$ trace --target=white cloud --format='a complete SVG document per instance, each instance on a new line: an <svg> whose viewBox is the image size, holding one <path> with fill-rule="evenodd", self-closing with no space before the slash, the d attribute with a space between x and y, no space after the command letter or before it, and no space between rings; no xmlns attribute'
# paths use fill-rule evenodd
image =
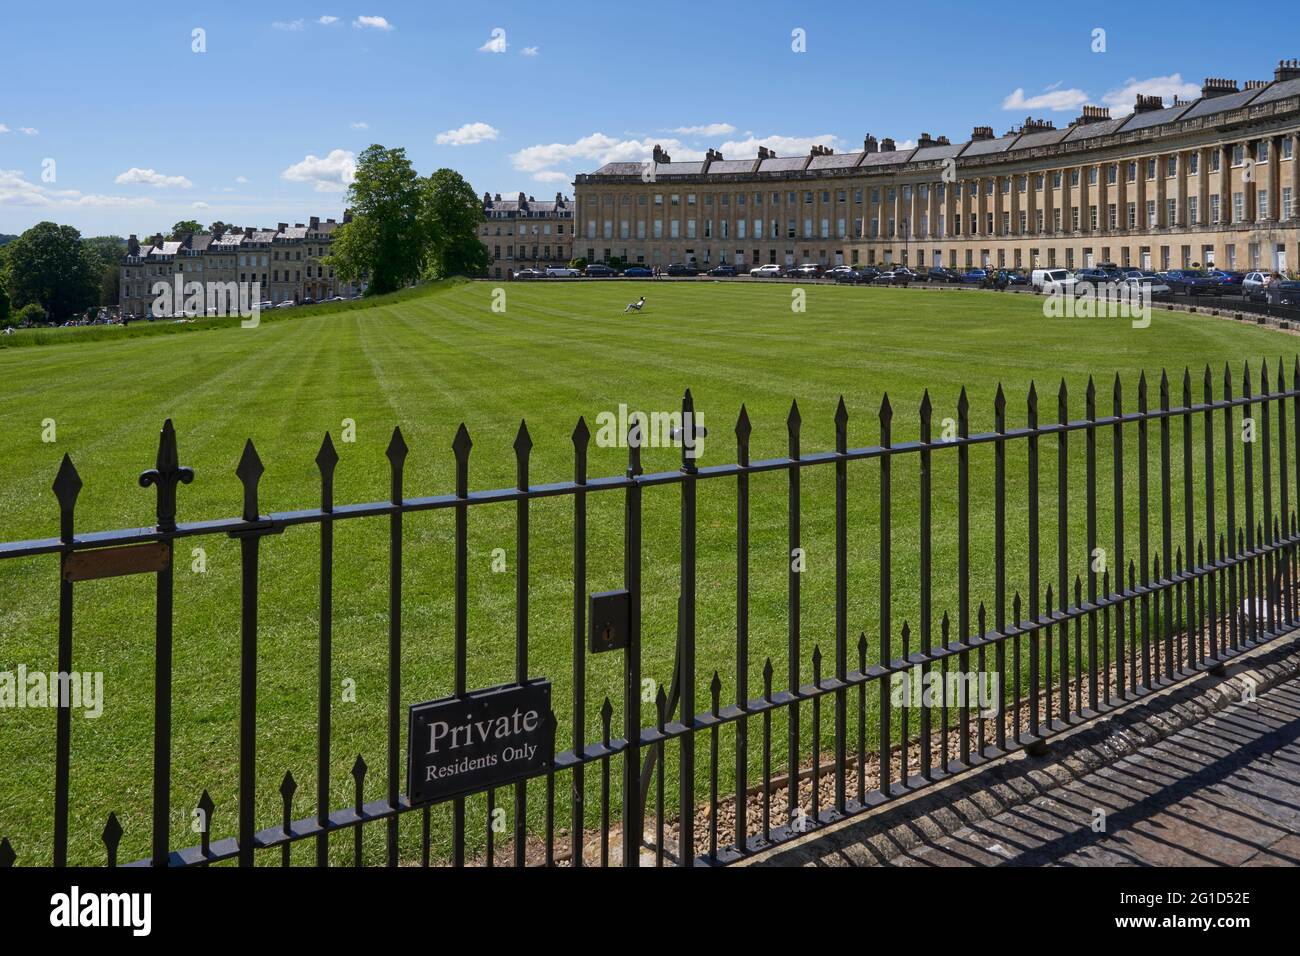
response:
<svg viewBox="0 0 1300 956"><path fill-rule="evenodd" d="M766 147L780 156L790 156L807 154L813 145L837 147L841 141L834 134L821 134L813 137L796 137L773 135L761 138L750 137L744 140L724 142L719 148L724 157L747 158L756 156L759 145Z"/></svg>
<svg viewBox="0 0 1300 956"><path fill-rule="evenodd" d="M8 127L4 124L0 122L0 133L6 133L10 131Z"/></svg>
<svg viewBox="0 0 1300 956"><path fill-rule="evenodd" d="M1016 88L1011 94L1004 98L1002 110L1036 110L1073 111L1088 102L1089 98L1086 92L1078 88L1060 89L1060 82L1046 89L1043 93L1027 97L1023 88Z"/></svg>
<svg viewBox="0 0 1300 956"><path fill-rule="evenodd" d="M154 200L143 197L127 197L100 195L85 195L76 190L53 190L44 185L30 182L24 178L21 171L0 169L0 206L44 207L48 208L67 207L121 207L154 205Z"/></svg>
<svg viewBox="0 0 1300 956"><path fill-rule="evenodd" d="M667 131L689 136L710 137L729 135L736 132L736 127L728 123L713 123L701 125L680 127Z"/></svg>
<svg viewBox="0 0 1300 956"><path fill-rule="evenodd" d="M198 210L202 210L210 208L208 203L201 201L196 201L192 203L192 208Z"/></svg>
<svg viewBox="0 0 1300 956"><path fill-rule="evenodd" d="M659 144L679 161L691 161L703 159L705 152L684 146L679 140L647 138L622 140L597 132L571 143L540 144L528 147L510 155L514 168L522 172L536 174L556 166L579 163L590 166L613 162L644 162L651 158L654 145Z"/></svg>
<svg viewBox="0 0 1300 956"><path fill-rule="evenodd" d="M246 177L241 175L235 177L235 182L241 184L247 184L250 180Z"/></svg>
<svg viewBox="0 0 1300 956"><path fill-rule="evenodd" d="M1201 96L1201 88L1194 83L1184 82L1179 72L1166 76L1158 76L1140 80L1135 78L1129 78L1122 87L1110 90L1103 95L1102 100L1103 105L1109 106L1114 117L1132 112L1137 94L1160 95L1168 105L1176 95L1185 99L1192 99Z"/></svg>
<svg viewBox="0 0 1300 956"><path fill-rule="evenodd" d="M26 135L33 136L38 135L39 131L37 129L30 127L19 127L19 132L20 132Z"/></svg>
<svg viewBox="0 0 1300 956"><path fill-rule="evenodd" d="M357 129L368 129L369 127L368 123L363 121L353 122L351 125L352 128Z"/></svg>
<svg viewBox="0 0 1300 956"><path fill-rule="evenodd" d="M450 130L437 134L436 142L441 145L464 146L497 139L499 131L485 122L474 122L465 124L458 129Z"/></svg>
<svg viewBox="0 0 1300 956"><path fill-rule="evenodd" d="M533 179L539 182L548 183L567 183L571 181L571 176L565 172L553 171L542 171L534 174Z"/></svg>
<svg viewBox="0 0 1300 956"><path fill-rule="evenodd" d="M539 48L536 46L529 46L521 49L521 55L531 57L539 56Z"/></svg>
<svg viewBox="0 0 1300 956"><path fill-rule="evenodd" d="M896 148L898 151L909 150L915 148L917 144L915 140L911 139L907 139L896 143Z"/></svg>
<svg viewBox="0 0 1300 956"><path fill-rule="evenodd" d="M300 18L290 21L277 21L272 23L272 27L277 30L294 32L303 30L304 26L304 20Z"/></svg>
<svg viewBox="0 0 1300 956"><path fill-rule="evenodd" d="M505 29L497 27L492 30L490 37L483 45L478 48L479 52L503 54L507 51L507 45Z"/></svg>
<svg viewBox="0 0 1300 956"><path fill-rule="evenodd" d="M281 177L285 180L312 184L316 192L341 192L352 182L355 175L355 157L352 152L341 149L335 149L322 158L309 153L303 161L291 165L281 172Z"/></svg>
<svg viewBox="0 0 1300 956"><path fill-rule="evenodd" d="M394 26L382 16L358 16L352 23L353 27L357 29L374 29L382 31L390 31L394 29Z"/></svg>
<svg viewBox="0 0 1300 956"><path fill-rule="evenodd" d="M157 172L151 168L145 169L134 167L116 176L116 184L134 184L149 185L160 188L167 187L176 187L187 189L194 185L186 177L178 175L174 176L168 176Z"/></svg>
<svg viewBox="0 0 1300 956"><path fill-rule="evenodd" d="M329 26L339 21L339 18L335 16L325 15L319 17L317 22L322 25Z"/></svg>

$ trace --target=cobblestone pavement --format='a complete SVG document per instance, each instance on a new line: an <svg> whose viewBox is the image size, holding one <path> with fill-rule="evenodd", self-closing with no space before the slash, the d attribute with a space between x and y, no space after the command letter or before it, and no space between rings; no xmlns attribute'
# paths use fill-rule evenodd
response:
<svg viewBox="0 0 1300 956"><path fill-rule="evenodd" d="M1144 703L1134 713L1097 724L1038 759L1021 753L872 813L814 833L753 861L758 866L1300 866L1300 642L1293 640L1270 655L1243 664L1229 680L1206 678L1197 686L1184 686Z"/></svg>
<svg viewBox="0 0 1300 956"><path fill-rule="evenodd" d="M896 865L1229 866L1300 866L1300 679L1293 679L1262 694L1255 703L1237 705L1096 772L992 818L961 829L940 840L906 851L893 861Z"/></svg>

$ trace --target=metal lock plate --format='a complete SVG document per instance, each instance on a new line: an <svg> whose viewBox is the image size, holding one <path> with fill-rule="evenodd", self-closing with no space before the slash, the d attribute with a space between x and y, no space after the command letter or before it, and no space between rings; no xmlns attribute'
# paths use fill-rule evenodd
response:
<svg viewBox="0 0 1300 956"><path fill-rule="evenodd" d="M589 651L593 654L625 648L627 644L630 627L630 593L624 589L590 594L589 601Z"/></svg>

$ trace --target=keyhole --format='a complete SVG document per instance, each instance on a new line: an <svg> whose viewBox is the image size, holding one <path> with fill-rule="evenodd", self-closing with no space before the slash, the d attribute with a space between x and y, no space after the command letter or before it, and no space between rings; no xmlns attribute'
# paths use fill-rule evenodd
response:
<svg viewBox="0 0 1300 956"><path fill-rule="evenodd" d="M608 645L612 645L614 638L614 633L612 625L608 621L604 626L602 633L602 640Z"/></svg>

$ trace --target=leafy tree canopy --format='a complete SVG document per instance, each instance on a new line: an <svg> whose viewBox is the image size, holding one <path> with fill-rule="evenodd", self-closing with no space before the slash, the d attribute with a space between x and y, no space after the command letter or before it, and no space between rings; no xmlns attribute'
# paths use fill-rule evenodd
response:
<svg viewBox="0 0 1300 956"><path fill-rule="evenodd" d="M38 224L25 232L6 248L8 292L13 306L21 308L30 304L39 304L54 321L61 321L78 313L95 304L99 297L101 264L82 240L78 229L46 221Z"/></svg>

